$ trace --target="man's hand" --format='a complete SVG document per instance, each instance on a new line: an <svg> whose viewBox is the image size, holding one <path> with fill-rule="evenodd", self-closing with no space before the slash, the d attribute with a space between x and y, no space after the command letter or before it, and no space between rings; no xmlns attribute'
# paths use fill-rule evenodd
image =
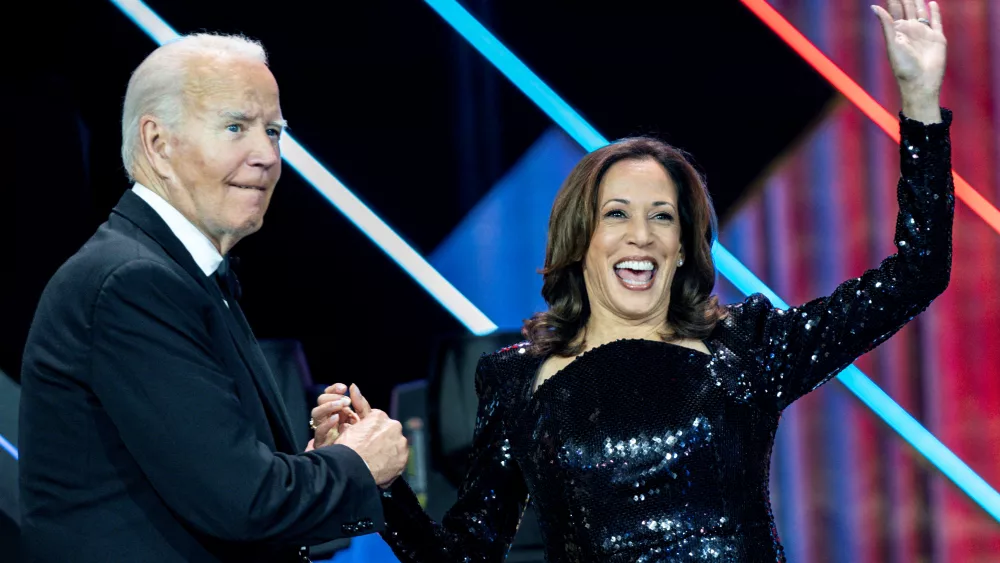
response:
<svg viewBox="0 0 1000 563"><path fill-rule="evenodd" d="M371 407L354 384L350 389L350 398L343 397L347 387L342 384L335 384L327 389L325 394L320 397L318 406L313 411L313 420L317 427L314 443L320 445L340 444L349 447L359 454L367 464L377 484L385 489L403 472L408 460L409 451L407 441L402 432L402 425L397 421L390 419L385 412ZM354 407L353 412L349 405Z"/></svg>

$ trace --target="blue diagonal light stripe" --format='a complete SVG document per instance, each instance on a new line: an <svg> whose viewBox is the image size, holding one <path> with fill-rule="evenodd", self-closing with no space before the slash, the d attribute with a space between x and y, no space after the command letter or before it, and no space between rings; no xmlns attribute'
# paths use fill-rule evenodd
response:
<svg viewBox="0 0 1000 563"><path fill-rule="evenodd" d="M435 269L414 249L369 208L297 141L286 131L280 140L283 159L316 189L431 295L473 333L477 335L485 335L497 330L497 325L484 314ZM109 0L159 45L180 38L179 34L141 0Z"/></svg>
<svg viewBox="0 0 1000 563"><path fill-rule="evenodd" d="M608 144L607 140L601 135L521 61L474 17L454 0L424 0L432 8L553 120L589 152ZM856 367L851 365L836 376L844 385L994 518L1000 522L1000 495L987 483ZM768 297L775 306L785 308L790 307L717 241L712 248L718 271L745 295L759 292Z"/></svg>
<svg viewBox="0 0 1000 563"><path fill-rule="evenodd" d="M4 437L0 434L0 447L7 451L15 460L19 460L19 452L17 447L15 446Z"/></svg>

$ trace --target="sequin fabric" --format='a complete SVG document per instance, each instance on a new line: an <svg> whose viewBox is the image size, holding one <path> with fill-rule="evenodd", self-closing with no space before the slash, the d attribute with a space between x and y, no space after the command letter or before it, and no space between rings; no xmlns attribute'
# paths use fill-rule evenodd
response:
<svg viewBox="0 0 1000 563"><path fill-rule="evenodd" d="M843 282L831 295L788 310L777 309L760 293L728 308L728 315L705 341L710 355L660 341L618 340L589 350L531 392L542 359L531 353L527 342L482 357L475 377L480 400L470 470L455 505L439 525L424 514L406 483L399 479L382 495L388 529L382 534L402 562L492 562L504 559L530 495L545 540L547 560L553 563L583 562L642 563L685 561L785 562L771 510L768 491L770 456L781 411L900 329L948 286L951 257L951 233L954 205L950 169L949 112L943 109L944 123L926 126L901 116L901 178L898 185L899 210L895 235L897 253L860 277Z"/></svg>

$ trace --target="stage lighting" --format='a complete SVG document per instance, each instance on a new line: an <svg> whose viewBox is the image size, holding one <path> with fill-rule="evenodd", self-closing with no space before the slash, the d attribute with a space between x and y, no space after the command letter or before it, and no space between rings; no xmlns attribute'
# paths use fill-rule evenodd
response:
<svg viewBox="0 0 1000 563"><path fill-rule="evenodd" d="M601 135L467 11L454 0L425 0L438 14L503 73L506 77L587 150L591 151L608 143ZM992 516L1000 522L1000 495L987 483L856 367L851 365L836 377L863 402ZM787 304L723 247L716 241L713 246L713 253L718 271L728 279L745 295L760 292L769 298L775 307L788 308Z"/></svg>

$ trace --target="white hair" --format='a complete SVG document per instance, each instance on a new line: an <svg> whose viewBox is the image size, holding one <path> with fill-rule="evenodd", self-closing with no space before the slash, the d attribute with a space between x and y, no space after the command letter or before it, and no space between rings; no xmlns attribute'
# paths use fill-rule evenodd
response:
<svg viewBox="0 0 1000 563"><path fill-rule="evenodd" d="M176 126L182 117L184 89L188 78L189 63L194 59L205 56L245 58L267 64L267 54L260 43L240 35L228 35L201 33L184 36L155 49L135 70L128 83L123 105L121 154L125 171L130 180L134 180L136 161L141 152L140 121L143 115L150 115L160 118L169 126Z"/></svg>

